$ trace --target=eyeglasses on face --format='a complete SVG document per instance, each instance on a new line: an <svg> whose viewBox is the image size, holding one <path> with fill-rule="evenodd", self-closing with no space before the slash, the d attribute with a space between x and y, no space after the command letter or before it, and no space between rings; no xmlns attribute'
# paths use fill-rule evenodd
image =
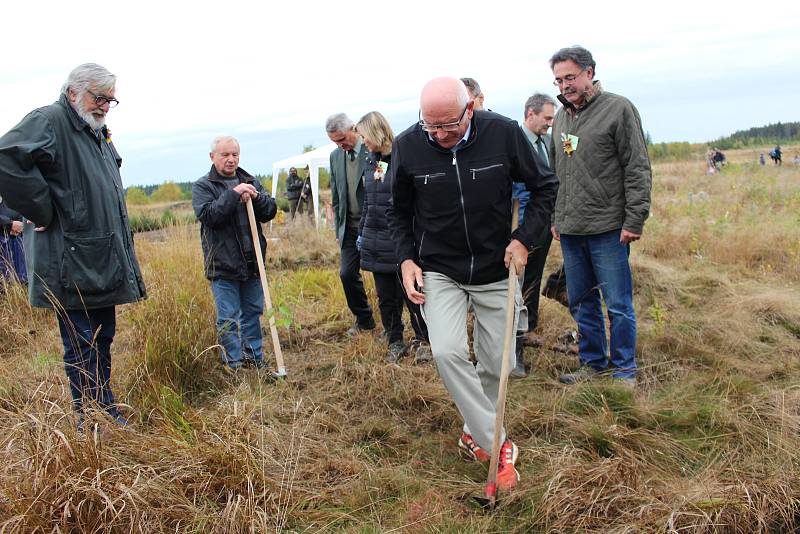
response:
<svg viewBox="0 0 800 534"><path fill-rule="evenodd" d="M469 103L467 103L462 112L458 120L454 122L438 124L429 124L422 120L420 111L419 116L419 124L424 131L429 132L434 132L439 129L440 129L446 132L450 132L458 130L459 126L461 123L466 113Z"/></svg>
<svg viewBox="0 0 800 534"><path fill-rule="evenodd" d="M87 89L87 92L95 99L95 103L98 107L102 107L103 105L108 104L109 108L113 108L120 104L118 100L114 98L96 94L90 90Z"/></svg>
<svg viewBox="0 0 800 534"><path fill-rule="evenodd" d="M553 85L557 86L561 86L565 83L571 83L575 81L585 70L584 68L576 74L571 74L567 75L563 78L557 78L553 81Z"/></svg>

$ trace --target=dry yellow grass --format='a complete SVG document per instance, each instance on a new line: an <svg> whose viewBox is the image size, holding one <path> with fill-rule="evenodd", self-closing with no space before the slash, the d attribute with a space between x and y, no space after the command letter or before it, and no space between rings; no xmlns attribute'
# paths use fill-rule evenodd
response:
<svg viewBox="0 0 800 534"><path fill-rule="evenodd" d="M205 278L196 226L172 228L151 240L136 236L150 300L119 309L118 337L113 348L115 390L135 424L128 430L113 429L98 418L101 435L76 435L52 315L26 307L22 291L12 290L0 300L0 320L9 327L0 332L0 532L699 532L788 532L800 527L800 307L797 222L800 205L800 167L753 166L757 151L729 152L730 165L720 175L706 176L703 161L662 164L655 167L653 215L632 255L639 326L640 383L634 392L603 381L566 389L555 382L559 372L577 366L577 359L543 349L527 353L534 365L530 378L510 384L507 426L520 448L521 487L503 498L492 514L475 507L468 496L482 490L486 467L461 461L455 449L461 420L431 366L383 364L384 339L366 334L347 341L342 335L351 322L338 279L337 247L330 228L317 232L301 222L273 226L267 271L289 371L288 383L266 384L255 372L232 378L219 368L215 345L213 301ZM572 321L562 306L543 298L541 324L547 347ZM368 294L375 305L374 285L367 275ZM557 265L560 251L554 246L549 265Z"/></svg>

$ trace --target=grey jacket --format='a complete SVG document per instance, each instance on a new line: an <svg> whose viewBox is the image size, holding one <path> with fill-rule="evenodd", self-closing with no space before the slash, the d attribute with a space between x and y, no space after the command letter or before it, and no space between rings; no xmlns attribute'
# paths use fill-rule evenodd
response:
<svg viewBox="0 0 800 534"><path fill-rule="evenodd" d="M639 113L630 101L621 96L603 91L596 81L594 94L577 112L571 103L558 96L564 106L557 112L554 122L550 158L560 182L554 215L554 224L558 232L564 234L591 235L622 228L635 233L642 233L644 223L649 215L652 173ZM569 157L565 152L561 134L578 136L577 148Z"/></svg>
<svg viewBox="0 0 800 534"><path fill-rule="evenodd" d="M336 236L341 247L347 223L348 213L348 188L345 157L347 152L338 147L330 154L330 184L332 195L332 206L335 218ZM356 157L358 164L358 175L363 177L364 170L368 153L367 147L363 143ZM363 209L364 201L364 186L362 177L359 181L356 196Z"/></svg>
<svg viewBox="0 0 800 534"><path fill-rule="evenodd" d="M84 120L80 119L63 94L56 103L33 111L0 139L0 194L10 207L46 230L31 233L31 241L26 243L29 263L32 267L29 286L30 304L39 307L53 307L55 301L66 309L93 309L136 301L147 296L134 250L119 169L122 161L104 127L99 139Z"/></svg>

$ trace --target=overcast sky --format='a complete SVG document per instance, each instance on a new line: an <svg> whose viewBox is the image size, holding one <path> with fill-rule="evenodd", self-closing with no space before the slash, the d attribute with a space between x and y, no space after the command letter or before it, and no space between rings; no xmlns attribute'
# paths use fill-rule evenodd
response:
<svg viewBox="0 0 800 534"><path fill-rule="evenodd" d="M640 110L644 127L655 141L706 141L754 126L800 120L800 9L798 1L742 2L740 7L722 1L634 2L511 2L491 0L481 2L405 1L350 2L178 2L145 0L106 2L4 2L4 28L0 35L0 134L11 128L31 109L54 102L69 71L82 62L99 62L117 75L117 98L122 102L107 118L124 161L122 172L125 185L193 180L208 171L208 141L220 134L236 135L242 143L241 166L252 173L269 174L273 162L299 153L304 145L328 143L323 124L329 114L344 110L355 120L372 109L386 114L397 133L416 121L419 91L427 80L438 75L470 76L480 81L489 108L521 121L523 101L536 90L556 95L547 59L560 47L579 44L592 51L604 89L629 97Z"/></svg>

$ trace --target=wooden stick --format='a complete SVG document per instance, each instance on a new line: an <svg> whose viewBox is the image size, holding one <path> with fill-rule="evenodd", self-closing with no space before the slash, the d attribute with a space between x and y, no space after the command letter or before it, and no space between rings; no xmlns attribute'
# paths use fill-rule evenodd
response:
<svg viewBox="0 0 800 534"><path fill-rule="evenodd" d="M257 230L257 224L251 200L248 198L246 205L248 216L261 282L265 303L266 312L269 314L269 326L275 354L277 370L277 376L284 377L287 375L277 330L274 315L268 284L265 271L265 266Z"/></svg>
<svg viewBox="0 0 800 534"><path fill-rule="evenodd" d="M515 314L515 301L517 278L516 266L512 256L509 265L508 292L506 306L506 323L500 379L496 408L496 416L489 470L485 494L490 508L494 507L496 501L497 479L500 445L500 436L503 426L508 376L510 369L511 343L516 325L514 320ZM514 230L518 227L519 199L514 199L511 228Z"/></svg>

